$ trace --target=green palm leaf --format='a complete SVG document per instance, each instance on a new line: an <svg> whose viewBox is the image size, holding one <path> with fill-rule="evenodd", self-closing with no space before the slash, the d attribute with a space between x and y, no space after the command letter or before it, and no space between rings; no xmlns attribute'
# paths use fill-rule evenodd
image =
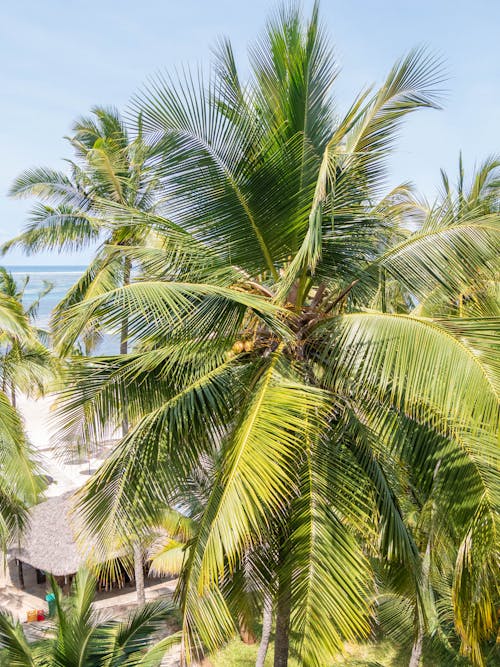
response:
<svg viewBox="0 0 500 667"><path fill-rule="evenodd" d="M303 666L318 667L331 662L335 654L342 650L343 642L366 636L369 632L368 617L369 611L368 592L371 586L371 569L359 545L330 504L332 490L324 476L324 466L316 451L317 445L311 444L300 477L301 495L292 505L290 542L288 546L291 557L288 563L286 557L283 567L289 568L292 579L292 620L294 629L297 633L297 650Z"/></svg>
<svg viewBox="0 0 500 667"><path fill-rule="evenodd" d="M488 367L483 365L481 355L463 338L455 338L436 321L402 315L368 312L350 314L335 319L323 327L334 331L332 343L333 354L326 352L324 356L331 360L327 363L325 379L328 385L345 391L349 388L362 394L369 388L382 398L386 397L396 406L417 417L426 418L439 407L442 427L445 432L475 427L476 432L484 428L494 433L498 425L498 387L491 377ZM447 414L447 421L443 423L443 414Z"/></svg>

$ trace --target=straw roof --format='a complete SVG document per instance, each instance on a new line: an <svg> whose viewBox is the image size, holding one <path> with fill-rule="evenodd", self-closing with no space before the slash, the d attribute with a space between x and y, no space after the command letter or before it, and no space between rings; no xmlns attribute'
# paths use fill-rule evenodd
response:
<svg viewBox="0 0 500 667"><path fill-rule="evenodd" d="M69 575L74 573L85 564L86 557L77 547L74 531L71 525L70 516L74 492L70 491L57 497L51 498L31 508L29 525L23 535L18 546L9 550L12 555L35 568L59 576Z"/></svg>

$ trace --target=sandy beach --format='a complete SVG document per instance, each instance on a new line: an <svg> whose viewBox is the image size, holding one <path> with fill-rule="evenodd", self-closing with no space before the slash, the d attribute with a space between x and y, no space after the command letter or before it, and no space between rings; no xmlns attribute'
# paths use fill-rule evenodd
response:
<svg viewBox="0 0 500 667"><path fill-rule="evenodd" d="M47 488L44 494L46 498L57 496L79 487L88 479L89 475L97 469L102 462L102 458L81 459L77 461L72 461L65 457L63 452L56 447L56 441L53 414L50 410L54 399L50 396L35 399L24 396L18 398L17 406L24 420L26 433L38 456L43 473L48 475L54 480Z"/></svg>
<svg viewBox="0 0 500 667"><path fill-rule="evenodd" d="M50 396L37 399L19 396L17 406L25 422L25 429L30 440L39 457L42 470L53 479L44 493L45 498L55 497L80 487L99 466L103 459L93 458L80 462L70 463L57 451L51 407L53 400ZM14 558L10 557L0 566L0 609L7 610L20 620L25 622L27 610L31 609L46 608L45 596L45 585L36 584L33 568L25 567L25 590L20 589ZM112 617L124 617L136 604L136 594L132 587L126 587L120 590L102 591L96 595L95 608ZM146 598L150 600L165 596L170 597L176 585L176 580L156 579L147 579L146 584ZM177 664L176 658L178 651L171 651L170 661L164 664Z"/></svg>

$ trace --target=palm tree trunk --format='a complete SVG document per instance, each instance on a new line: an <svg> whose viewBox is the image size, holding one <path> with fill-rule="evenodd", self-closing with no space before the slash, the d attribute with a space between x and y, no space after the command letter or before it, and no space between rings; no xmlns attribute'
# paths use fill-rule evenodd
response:
<svg viewBox="0 0 500 667"><path fill-rule="evenodd" d="M264 667L264 664L268 649L272 627L273 609L273 601L272 596L269 590L266 590L264 594L263 613L262 630L262 634L256 661L255 667Z"/></svg>
<svg viewBox="0 0 500 667"><path fill-rule="evenodd" d="M423 621L418 612L418 607L415 616L418 629L414 642L410 659L409 667L419 667L421 659L423 647L424 631ZM426 595L430 592L430 561L432 553L432 522L428 536L426 548L422 564L422 585ZM439 459L434 471L433 479L435 480L441 464L441 459ZM432 513L431 518L432 521Z"/></svg>
<svg viewBox="0 0 500 667"><path fill-rule="evenodd" d="M419 667L422 654L423 642L423 630L420 624L418 631L417 636L414 642L410 659L409 667Z"/></svg>
<svg viewBox="0 0 500 667"><path fill-rule="evenodd" d="M289 645L290 621L291 613L291 573L287 563L284 563L285 557L284 548L280 549L278 584L278 592L276 616L275 642L274 661L274 667L288 667Z"/></svg>
<svg viewBox="0 0 500 667"><path fill-rule="evenodd" d="M145 605L145 598L144 575L143 564L142 549L139 542L135 542L133 546L134 558L134 570L136 589L137 599L138 605Z"/></svg>
<svg viewBox="0 0 500 667"><path fill-rule="evenodd" d="M381 301L381 309L383 313L387 313L386 287L386 278L385 271L382 267L380 270L380 279Z"/></svg>
<svg viewBox="0 0 500 667"><path fill-rule="evenodd" d="M123 355L127 354L128 350L128 329L129 327L128 318L125 314L122 319L120 337L120 354ZM130 282L131 265L129 259L125 257L123 271L123 286L127 286ZM128 432L128 418L126 401L124 398L124 402L122 416L122 434L124 438Z"/></svg>
<svg viewBox="0 0 500 667"><path fill-rule="evenodd" d="M17 402L16 395L16 391L14 383L12 383L11 386L11 402L13 407L16 408L16 400Z"/></svg>

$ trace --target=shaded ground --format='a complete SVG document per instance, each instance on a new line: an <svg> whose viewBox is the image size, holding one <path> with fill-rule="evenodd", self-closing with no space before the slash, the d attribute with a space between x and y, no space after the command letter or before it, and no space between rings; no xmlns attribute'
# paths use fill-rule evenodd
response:
<svg viewBox="0 0 500 667"><path fill-rule="evenodd" d="M344 656L339 656L332 662L321 667L407 667L410 659L410 647L400 647L388 640L381 640L373 644L346 644ZM210 667L254 667L257 653L258 645L247 646L239 640L234 640L216 655L210 657ZM470 661L464 658L460 658L453 652L447 652L437 646L428 645L424 647L422 667L470 667ZM487 667L500 667L500 654L492 644L487 654L485 663ZM271 643L264 667L273 667L273 647ZM289 667L298 667L297 661L291 658L289 662Z"/></svg>
<svg viewBox="0 0 500 667"><path fill-rule="evenodd" d="M7 571L0 567L0 609L8 611L21 621L26 621L27 610L38 609L49 610L45 601L47 589L47 583L37 584L35 570L29 566L24 565L25 590L20 589L17 570L14 560L9 560ZM94 608L106 614L115 618L126 616L136 603L136 594L133 586L126 586L120 590L102 591L96 593ZM176 585L176 580L158 579L146 579L145 586L146 599L151 600L160 597L171 597Z"/></svg>
<svg viewBox="0 0 500 667"><path fill-rule="evenodd" d="M408 667L408 656L405 651L401 656L401 651L388 642L382 642L375 645L347 645L345 657L340 656L332 665L343 665L351 667ZM257 653L258 645L248 646L238 640L234 640L225 649L215 656L210 656L211 667L254 667ZM269 667L273 666L273 647L270 646L265 665ZM298 664L292 657L289 662L289 667L298 667Z"/></svg>

